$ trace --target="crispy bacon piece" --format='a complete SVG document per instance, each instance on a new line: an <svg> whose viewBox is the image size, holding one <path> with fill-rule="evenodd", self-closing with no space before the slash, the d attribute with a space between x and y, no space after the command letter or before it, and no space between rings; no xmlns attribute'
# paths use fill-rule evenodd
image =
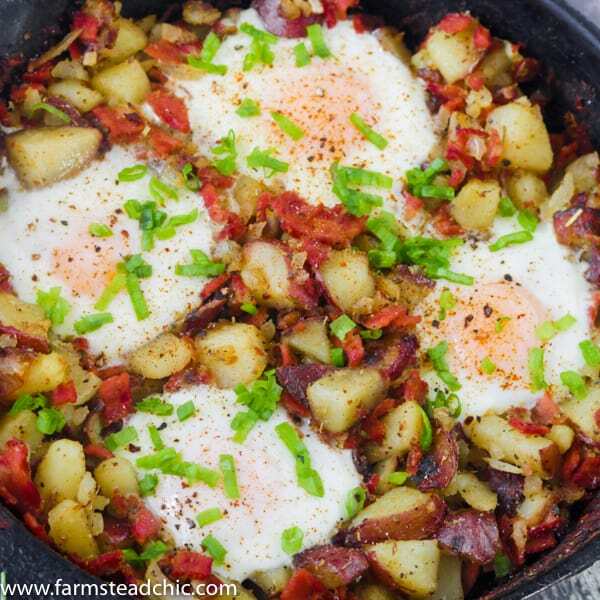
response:
<svg viewBox="0 0 600 600"><path fill-rule="evenodd" d="M102 445L90 443L84 446L84 452L86 456L88 456L101 459L102 460L110 458L113 456L113 453Z"/></svg>
<svg viewBox="0 0 600 600"><path fill-rule="evenodd" d="M398 403L392 398L386 398L373 409L362 422L360 428L366 435L368 439L377 442L381 442L385 435L385 426L381 420L383 416L387 415Z"/></svg>
<svg viewBox="0 0 600 600"><path fill-rule="evenodd" d="M546 425L552 425L560 415L560 409L557 403L554 401L550 392L546 391L537 401L532 411L532 417L536 421Z"/></svg>
<svg viewBox="0 0 600 600"><path fill-rule="evenodd" d="M508 515L513 516L516 512L517 508L524 499L523 489L524 487L524 477L521 475L489 468L486 473L488 486L497 494L499 507L502 512Z"/></svg>
<svg viewBox="0 0 600 600"><path fill-rule="evenodd" d="M113 108L105 105L101 105L89 111L97 119L102 127L107 133L108 137L111 142L130 142L139 137L143 130L145 125L143 120L138 113L125 107L117 107Z"/></svg>
<svg viewBox="0 0 600 600"><path fill-rule="evenodd" d="M334 27L339 20L343 20L347 18L347 13L349 9L358 4L358 0L324 0L322 1L324 12L325 22L329 28Z"/></svg>
<svg viewBox="0 0 600 600"><path fill-rule="evenodd" d="M294 192L285 192L275 197L266 195L261 201L271 207L279 219L284 231L297 238L314 240L332 246L346 247L364 229L365 219L353 216L347 213L341 205L337 205L333 208L329 208L322 205L314 206L309 204Z"/></svg>
<svg viewBox="0 0 600 600"><path fill-rule="evenodd" d="M359 366L362 362L365 355L365 351L362 339L357 329L355 329L347 334L342 344L343 349L348 361L348 366L354 368Z"/></svg>
<svg viewBox="0 0 600 600"><path fill-rule="evenodd" d="M438 23L437 28L449 34L454 34L463 31L469 27L474 21L470 15L458 13L449 13Z"/></svg>
<svg viewBox="0 0 600 600"><path fill-rule="evenodd" d="M365 327L369 329L376 329L385 328L389 326L400 328L409 328L414 326L421 321L421 317L410 315L405 307L398 305L389 305L377 311L362 322Z"/></svg>
<svg viewBox="0 0 600 600"><path fill-rule="evenodd" d="M144 50L145 53L159 61L170 64L176 64L185 62L186 58L186 53L174 43L162 39L155 42L148 44Z"/></svg>
<svg viewBox="0 0 600 600"><path fill-rule="evenodd" d="M327 600L331 597L326 588L319 580L306 569L298 569L293 574L280 596L281 600Z"/></svg>
<svg viewBox="0 0 600 600"><path fill-rule="evenodd" d="M2 263L0 263L0 292L15 294L10 280L12 278L10 273Z"/></svg>
<svg viewBox="0 0 600 600"><path fill-rule="evenodd" d="M92 559L85 561L72 556L71 559L91 574L100 577L105 577L118 574L123 578L125 582L134 584L139 583L138 578L133 568L124 559L122 550L119 549L104 553Z"/></svg>
<svg viewBox="0 0 600 600"><path fill-rule="evenodd" d="M49 352L49 343L47 339L43 337L28 334L11 326L5 326L0 323L0 333L15 338L18 348L32 350L36 352L47 353Z"/></svg>
<svg viewBox="0 0 600 600"><path fill-rule="evenodd" d="M325 375L333 369L329 366L315 363L296 365L276 368L276 376L279 383L295 400L307 407L308 401L306 394L308 386Z"/></svg>
<svg viewBox="0 0 600 600"><path fill-rule="evenodd" d="M210 323L216 320L222 311L226 304L226 300L223 298L208 301L187 315L184 322L183 331L186 335L192 336L196 335L206 328Z"/></svg>
<svg viewBox="0 0 600 600"><path fill-rule="evenodd" d="M183 142L160 128L156 127L151 127L147 139L154 153L160 158L165 158L176 152L183 147Z"/></svg>
<svg viewBox="0 0 600 600"><path fill-rule="evenodd" d="M281 14L280 7L281 3L280 0L254 0L252 5L260 15L266 30L278 36L290 38L306 37L306 27L311 24L320 21L320 15L311 15L307 17L302 16L295 19L287 19Z"/></svg>
<svg viewBox="0 0 600 600"><path fill-rule="evenodd" d="M137 496L132 494L125 496L116 493L113 497L111 502L116 516L119 518L127 518L131 526L131 535L138 544L143 545L152 539L157 538L161 525L160 520L149 510L141 499Z"/></svg>
<svg viewBox="0 0 600 600"><path fill-rule="evenodd" d="M553 222L557 240L562 244L574 247L582 247L600 244L600 209L577 206L561 211L556 212L553 217Z"/></svg>
<svg viewBox="0 0 600 600"><path fill-rule="evenodd" d="M204 301L214 294L224 286L230 279L230 274L225 273L210 280L205 284L200 293L200 296Z"/></svg>
<svg viewBox="0 0 600 600"><path fill-rule="evenodd" d="M4 449L0 454L0 496L9 506L13 506L23 513L28 512L36 514L41 506L41 498L38 490L32 480L29 462L29 452L27 444L19 440L11 439L6 444Z"/></svg>
<svg viewBox="0 0 600 600"><path fill-rule="evenodd" d="M210 184L217 190L222 190L231 188L235 181L233 177L221 174L214 166L207 166L198 170L197 174L202 184Z"/></svg>
<svg viewBox="0 0 600 600"><path fill-rule="evenodd" d="M200 366L188 368L172 375L165 384L164 389L165 392L174 392L184 387L195 385L207 384L211 382L211 377L209 373Z"/></svg>
<svg viewBox="0 0 600 600"><path fill-rule="evenodd" d="M442 205L435 213L433 217L432 223L436 230L442 235L446 237L452 237L461 235L465 232L454 219L450 213L448 205Z"/></svg>
<svg viewBox="0 0 600 600"><path fill-rule="evenodd" d="M61 406L65 404L74 403L77 401L77 392L73 380L61 384L52 391L51 398L53 406Z"/></svg>
<svg viewBox="0 0 600 600"><path fill-rule="evenodd" d="M52 542L44 526L40 522L37 517L30 512L26 512L23 516L23 520L28 529L39 539L51 546Z"/></svg>
<svg viewBox="0 0 600 600"><path fill-rule="evenodd" d="M218 239L238 239L242 237L246 231L246 227L240 216L222 207L219 200L215 187L211 184L206 183L202 188L201 193L206 207L211 218L216 222L225 225L218 235Z"/></svg>
<svg viewBox="0 0 600 600"><path fill-rule="evenodd" d="M25 373L34 357L30 351L17 348L0 348L0 398L5 398L10 396L22 386Z"/></svg>
<svg viewBox="0 0 600 600"><path fill-rule="evenodd" d="M122 419L129 414L133 412L133 400L131 392L131 385L129 373L124 372L106 379L101 383L98 394L103 403L102 415L105 424L109 425Z"/></svg>
<svg viewBox="0 0 600 600"><path fill-rule="evenodd" d="M428 386L427 382L421 379L419 371L417 369L410 371L406 379L402 385L402 397L407 401L415 401L422 405L428 393Z"/></svg>
<svg viewBox="0 0 600 600"><path fill-rule="evenodd" d="M428 491L447 487L452 479L455 475L458 469L459 452L457 443L452 433L447 432L440 428L436 430L433 447L421 460L416 474L413 478L416 483L418 488L422 491Z"/></svg>
<svg viewBox="0 0 600 600"><path fill-rule="evenodd" d="M473 34L473 39L475 47L479 50L483 51L488 49L492 44L492 39L490 31L485 27L478 25L475 30Z"/></svg>
<svg viewBox="0 0 600 600"><path fill-rule="evenodd" d="M528 421L520 418L514 415L511 415L508 420L510 426L515 429L526 435L539 435L543 436L549 432L549 428L544 425L539 424Z"/></svg>
<svg viewBox="0 0 600 600"><path fill-rule="evenodd" d="M589 253L588 262L588 267L584 274L586 280L590 283L597 287L600 287L600 249L596 246L592 246L592 247Z"/></svg>
<svg viewBox="0 0 600 600"><path fill-rule="evenodd" d="M163 88L158 88L149 94L146 100L160 119L170 127L183 133L190 133L190 126L186 104L180 98Z"/></svg>
<svg viewBox="0 0 600 600"><path fill-rule="evenodd" d="M501 544L498 527L493 513L485 513L470 509L448 514L444 523L436 536L442 548L472 562L483 565L492 561L501 548Z"/></svg>
<svg viewBox="0 0 600 600"><path fill-rule="evenodd" d="M357 549L342 547L329 544L308 549L294 556L294 567L307 570L329 589L334 589L348 585L356 580L368 569L369 565L364 553Z"/></svg>
<svg viewBox="0 0 600 600"><path fill-rule="evenodd" d="M179 550L169 558L170 572L171 577L178 580L204 580L210 576L212 572L212 558L198 552Z"/></svg>
<svg viewBox="0 0 600 600"><path fill-rule="evenodd" d="M364 364L378 368L384 376L391 380L398 379L405 369L414 364L419 345L416 336L396 334L385 339L367 344L366 353Z"/></svg>
<svg viewBox="0 0 600 600"><path fill-rule="evenodd" d="M48 61L34 70L23 73L22 78L24 82L32 83L36 83L47 84L52 77L51 73L55 65L52 61Z"/></svg>
<svg viewBox="0 0 600 600"><path fill-rule="evenodd" d="M281 403L290 415L303 419L311 416L310 408L294 398L288 391L283 391L281 398Z"/></svg>
<svg viewBox="0 0 600 600"><path fill-rule="evenodd" d="M79 37L81 41L87 44L92 44L97 41L99 30L102 24L100 20L85 12L79 11L74 14L72 24L73 30L79 29L83 30Z"/></svg>
<svg viewBox="0 0 600 600"><path fill-rule="evenodd" d="M586 447L579 443L575 443L565 456L561 472L563 479L581 488L588 490L598 489L600 486L600 455L595 454L590 448Z"/></svg>
<svg viewBox="0 0 600 600"><path fill-rule="evenodd" d="M129 540L131 533L131 528L129 522L124 519L118 519L108 515L104 515L104 527L101 538L113 546L120 546Z"/></svg>

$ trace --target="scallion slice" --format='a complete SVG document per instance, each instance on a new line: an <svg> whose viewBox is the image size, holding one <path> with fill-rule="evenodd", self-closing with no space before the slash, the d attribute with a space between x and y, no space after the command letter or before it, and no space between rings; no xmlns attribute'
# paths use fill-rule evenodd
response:
<svg viewBox="0 0 600 600"><path fill-rule="evenodd" d="M126 286L126 275L123 273L116 273L103 291L100 297L94 306L94 308L100 311L105 311L114 299Z"/></svg>
<svg viewBox="0 0 600 600"><path fill-rule="evenodd" d="M54 326L62 324L70 311L71 307L68 301L61 297L61 287L53 287L47 292L37 289L36 296L36 304L43 309L46 317L51 321Z"/></svg>
<svg viewBox="0 0 600 600"><path fill-rule="evenodd" d="M583 340L579 345L580 350L585 361L588 366L596 368L600 366L600 348L591 340Z"/></svg>
<svg viewBox="0 0 600 600"><path fill-rule="evenodd" d="M157 396L149 396L136 403L135 407L137 411L152 414L158 416L169 416L173 414L174 410L174 406Z"/></svg>
<svg viewBox="0 0 600 600"><path fill-rule="evenodd" d="M230 499L240 499L240 494L237 479L236 467L234 457L228 454L221 454L219 458L219 465L222 475L223 475L224 489L226 497Z"/></svg>
<svg viewBox="0 0 600 600"><path fill-rule="evenodd" d="M236 112L240 117L247 118L257 116L259 116L261 113L260 105L255 101L246 97L241 103Z"/></svg>
<svg viewBox="0 0 600 600"><path fill-rule="evenodd" d="M277 172L287 172L289 168L289 164L274 157L275 150L271 148L264 150L255 147L247 157L247 164L250 168L255 169L263 168L271 172L266 176L270 177Z"/></svg>
<svg viewBox="0 0 600 600"><path fill-rule="evenodd" d="M329 58L332 54L325 41L321 25L317 24L312 24L307 27L307 34L312 46L314 54L324 59Z"/></svg>
<svg viewBox="0 0 600 600"><path fill-rule="evenodd" d="M298 527L294 526L283 531L281 537L281 548L286 554L293 555L297 553L302 549L304 534L302 530Z"/></svg>
<svg viewBox="0 0 600 600"><path fill-rule="evenodd" d="M348 493L345 504L347 517L351 519L357 515L364 507L367 496L366 491L363 487L359 486L354 488Z"/></svg>
<svg viewBox="0 0 600 600"><path fill-rule="evenodd" d="M223 514L220 508L214 507L215 508L210 508L200 512L196 517L196 520L199 526L202 527L209 525L223 518Z"/></svg>
<svg viewBox="0 0 600 600"><path fill-rule="evenodd" d="M158 451L163 449L165 447L159 432L155 425L148 425L148 433L152 443L154 450Z"/></svg>
<svg viewBox="0 0 600 600"><path fill-rule="evenodd" d="M362 136L379 149L382 150L386 148L388 144L387 140L366 123L358 113L352 113L350 117L350 121L355 128L360 132Z"/></svg>
<svg viewBox="0 0 600 600"><path fill-rule="evenodd" d="M530 378L530 386L532 391L539 391L547 388L544 372L544 350L541 348L531 348L528 357L528 366Z"/></svg>
<svg viewBox="0 0 600 600"><path fill-rule="evenodd" d="M119 431L107 436L104 441L106 448L112 452L133 442L138 440L138 434L136 429L132 426L128 426Z"/></svg>
<svg viewBox="0 0 600 600"><path fill-rule="evenodd" d="M159 482L158 476L154 474L148 473L143 478L139 480L138 484L140 492L143 497L148 496L153 494Z"/></svg>
<svg viewBox="0 0 600 600"><path fill-rule="evenodd" d="M521 244L531 241L534 238L531 232L524 230L507 234L500 237L488 247L491 252L496 252L512 245Z"/></svg>
<svg viewBox="0 0 600 600"><path fill-rule="evenodd" d="M389 474L386 478L387 482L393 485L400 486L404 485L408 479L409 475L406 471L397 471Z"/></svg>
<svg viewBox="0 0 600 600"><path fill-rule="evenodd" d="M272 111L271 116L275 122L284 133L294 141L298 141L303 138L305 134L302 128L295 123L290 119L280 112Z"/></svg>
<svg viewBox="0 0 600 600"><path fill-rule="evenodd" d="M343 314L332 322L330 325L330 330L340 341L344 341L346 335L356 327L356 323L351 319L347 315Z"/></svg>
<svg viewBox="0 0 600 600"><path fill-rule="evenodd" d="M105 312L101 313L97 313L84 316L74 323L74 329L80 336L98 330L104 325L113 322L113 317L111 313Z"/></svg>
<svg viewBox="0 0 600 600"><path fill-rule="evenodd" d="M562 371L560 375L561 382L568 388L571 394L578 400L582 400L587 397L589 390L582 376L578 373L574 371Z"/></svg>
<svg viewBox="0 0 600 600"><path fill-rule="evenodd" d="M438 376L448 387L452 391L457 391L461 389L461 385L456 377L450 373L448 365L445 356L448 350L448 342L444 341L440 342L434 347L428 350L427 353Z"/></svg>
<svg viewBox="0 0 600 600"><path fill-rule="evenodd" d="M113 231L107 225L100 223L91 223L88 228L89 233L94 237L106 238L113 236Z"/></svg>
<svg viewBox="0 0 600 600"><path fill-rule="evenodd" d="M65 123L71 123L71 117L63 111L48 103L44 102L40 102L33 105L30 109L32 113L36 112L38 110L44 110L49 114L57 118Z"/></svg>
<svg viewBox="0 0 600 600"><path fill-rule="evenodd" d="M46 435L52 435L59 432L64 428L66 421L64 414L60 411L54 408L47 407L42 409L37 413L36 424L37 430Z"/></svg>
<svg viewBox="0 0 600 600"><path fill-rule="evenodd" d="M201 544L205 551L212 557L216 564L223 564L227 551L223 546L214 536L210 535L205 537Z"/></svg>
<svg viewBox="0 0 600 600"><path fill-rule="evenodd" d="M330 351L330 356L332 364L337 367L341 367L345 366L345 354L343 348L332 348Z"/></svg>
<svg viewBox="0 0 600 600"><path fill-rule="evenodd" d="M300 68L308 65L311 61L311 57L309 52L305 44L301 42L294 47L295 61L295 65Z"/></svg>
<svg viewBox="0 0 600 600"><path fill-rule="evenodd" d="M122 169L118 174L118 181L123 182L131 182L136 181L143 178L148 172L148 167L143 164L138 164L133 166Z"/></svg>
<svg viewBox="0 0 600 600"><path fill-rule="evenodd" d="M189 401L182 404L177 407L176 412L178 418L180 422L182 422L193 416L196 412L196 408L192 400Z"/></svg>
<svg viewBox="0 0 600 600"><path fill-rule="evenodd" d="M127 273L125 283L137 320L140 321L145 319L150 315L150 311L145 300L138 276L134 273Z"/></svg>

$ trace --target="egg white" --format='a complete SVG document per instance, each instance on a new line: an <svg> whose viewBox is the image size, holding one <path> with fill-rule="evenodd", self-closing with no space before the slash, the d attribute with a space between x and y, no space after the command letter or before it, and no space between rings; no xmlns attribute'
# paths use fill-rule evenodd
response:
<svg viewBox="0 0 600 600"><path fill-rule="evenodd" d="M455 253L451 266L453 271L467 274L476 278L473 286L462 286L443 281L438 282L435 290L417 312L424 318L417 328L424 352L443 340L433 324L439 317L439 300L441 291L446 287L456 297L486 283L511 281L533 296L545 310L546 320L557 320L569 314L576 318L576 323L544 345L545 379L556 397L564 396L566 391L560 381L560 372L567 370L580 371L585 365L577 344L590 336L588 310L592 303L592 292L583 275L584 265L576 261L571 251L556 241L552 224L543 222L539 224L532 240L522 245L514 245L496 252L489 251L489 244L501 236L521 229L515 218L497 218L492 228L490 242L467 241ZM457 358L452 369L462 387L457 393L462 403L461 419L471 415L481 415L488 411L502 413L512 406L532 407L542 394L530 390L529 381L509 382L499 377L473 376L472 370L467 371L460 348L450 348ZM434 372L428 369L423 375L433 391L447 389ZM495 320L499 315L490 316Z"/></svg>
<svg viewBox="0 0 600 600"><path fill-rule="evenodd" d="M221 481L214 489L202 483L190 486L177 476L159 474L159 483L155 494L144 499L148 506L161 520L167 535L172 538L176 546L200 550L203 538L211 534L226 548L227 554L224 565L215 565L215 573L241 581L255 572L291 564L291 557L281 549L281 534L287 528L298 527L304 532L304 548L326 542L337 526L345 517L345 501L350 490L360 484L360 477L355 468L350 451L335 449L325 444L306 426L302 427L303 440L310 454L313 466L323 479L325 496L317 499L298 486L294 458L275 433L275 426L287 420L286 412L279 408L268 422L259 421L242 445L232 441L231 418L244 407L236 403L235 392L202 385L161 396L176 407L193 400L197 414L180 423L175 413L172 417L160 417L138 412L132 416L127 424L135 427L139 435L139 452L122 452L134 465L137 458L154 452L148 433L148 425L162 426L160 433L164 445L181 453L183 459L219 471L219 454L234 455L240 492L240 500L231 500L225 497ZM197 526L196 517L200 511L219 507L225 515L221 520L204 527ZM140 478L149 471L139 470Z"/></svg>
<svg viewBox="0 0 600 600"><path fill-rule="evenodd" d="M172 82L175 91L186 101L195 142L203 154L212 159L211 148L232 129L236 133L239 172L273 183L274 179L314 204L334 205L340 201L332 192L330 169L333 161L386 173L394 179L393 190L368 190L383 196L387 210L396 210L401 189L400 180L406 170L425 161L437 140L432 119L426 104L423 86L412 74L408 66L381 46L374 33L358 34L349 21L342 21L330 29L324 28L324 40L334 56L326 60L313 56L310 64L301 68L295 66L294 47L302 40L311 51L309 40L281 39L271 47L276 57L272 66L259 65L244 73L242 66L250 45L250 37L242 33L231 35L224 40L214 59L214 64L225 64L228 70L225 76L202 74L196 79ZM289 171L269 179L263 169L254 170L247 167L246 156L255 148L277 148L277 158L289 163ZM362 137L349 122L350 113L357 112L389 141L388 147L381 151ZM279 111L298 124L305 127L305 137L296 143L287 137L272 120L271 111ZM258 101L262 112L260 116L242 119L235 111L246 97ZM255 10L249 9L241 12L240 21L264 29L264 25Z"/></svg>
<svg viewBox="0 0 600 600"><path fill-rule="evenodd" d="M120 170L140 162L133 153L120 147L114 147L101 160L95 161L77 176L41 189L23 190L11 168L6 168L0 186L8 190L8 209L0 215L0 261L9 270L16 293L24 301L35 302L37 290L47 291L54 286L61 286L61 295L72 305L64 323L54 328L59 335L74 335L73 323L84 315L98 312L94 307L110 270L127 255L141 253L141 234L138 222L128 217L122 207L129 198L143 202L151 199L148 190L150 175L155 174L163 181L173 183L167 173L158 174L152 169L144 178L134 182L120 183L116 179ZM198 195L179 188L179 201L170 200L163 209L170 215L187 213L196 208L200 214L196 222L178 228L174 238L164 241L156 240L154 250L143 253L144 258L153 268L152 277L142 280L141 286L151 313L146 320L137 321L127 291L121 292L107 309L113 316L114 322L86 335L93 353L103 353L108 364L124 361L129 352L152 339L199 302L199 293L206 279L175 276L175 264L191 262L190 249L200 249L209 254L212 246L212 229ZM93 237L87 232L90 223L101 223L111 226L113 237L103 238ZM55 269L58 255L67 269Z"/></svg>

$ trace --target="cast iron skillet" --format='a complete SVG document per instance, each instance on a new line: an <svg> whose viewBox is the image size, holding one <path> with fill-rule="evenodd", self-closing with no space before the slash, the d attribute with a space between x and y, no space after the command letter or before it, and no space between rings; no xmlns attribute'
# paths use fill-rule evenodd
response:
<svg viewBox="0 0 600 600"><path fill-rule="evenodd" d="M390 23L406 31L409 45L423 38L428 28L449 12L469 9L499 36L524 43L527 54L542 59L551 77L553 98L546 110L551 127L560 127L562 115L569 109L588 126L595 146L600 148L600 30L584 20L561 0L364 0L364 7L373 13L380 14ZM492 580L477 591L480 597L490 600L497 598L522 599L586 568L600 556L600 492L589 504L560 545L534 562L508 582L494 588ZM9 81L15 56L28 58L38 53L60 34L74 5L71 0L0 0L0 87ZM97 581L32 536L16 518L0 504L0 571L6 570L9 582L54 583L58 577L69 583L88 583ZM169 4L168 0L124 0L124 12L129 16L140 16L154 12L161 13ZM60 595L50 592L46 598L76 598L67 594ZM33 594L22 598L39 598ZM79 594L77 598L92 597Z"/></svg>

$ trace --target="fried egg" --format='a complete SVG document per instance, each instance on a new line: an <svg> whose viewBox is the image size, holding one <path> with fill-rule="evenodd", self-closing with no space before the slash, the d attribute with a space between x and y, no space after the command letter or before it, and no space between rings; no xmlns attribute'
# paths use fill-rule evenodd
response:
<svg viewBox="0 0 600 600"><path fill-rule="evenodd" d="M142 253L140 224L128 216L122 207L128 199L151 200L148 188L151 175L159 175L151 168L145 178L121 184L116 177L120 171L139 162L131 152L115 146L101 160L95 161L84 171L75 177L41 189L29 190L22 189L13 171L6 167L0 185L8 190L8 205L0 220L0 262L9 270L16 293L24 300L35 303L38 289L46 292L53 287L61 287L61 296L69 302L70 310L63 323L55 327L55 332L62 336L75 334L73 324L83 316L99 312L94 305L115 273L117 264L127 256ZM187 213L197 208L199 215L195 222L177 228L175 237L163 241L156 239L154 249L142 254L153 270L151 277L141 280L141 287L150 311L149 318L137 320L128 294L123 290L106 309L113 315L113 321L86 335L93 353L104 354L108 364L124 361L129 352L152 339L199 302L199 292L206 280L176 276L174 270L176 263L191 263L190 249L199 249L210 254L212 242L212 228L197 196L179 188L179 201L170 200L163 209L169 216ZM110 237L93 237L88 231L92 222L109 226L113 233ZM169 182L167 173L160 175L161 181Z"/></svg>
<svg viewBox="0 0 600 600"><path fill-rule="evenodd" d="M201 550L202 540L210 534L228 551L224 563L214 565L216 574L242 581L253 573L291 564L291 557L283 551L281 541L282 531L297 526L304 533L303 548L327 542L339 522L346 518L345 502L350 491L361 483L361 479L354 466L350 451L336 449L325 444L306 426L299 428L314 468L321 476L325 492L323 497L310 496L297 482L294 459L275 432L275 426L287 420L286 412L279 408L270 420L258 422L242 445L232 440L231 419L241 408L233 391L201 385L161 396L176 407L192 400L197 413L181 423L176 416L160 417L138 412L126 424L137 429L139 452L122 451L123 455L135 464L137 458L154 452L148 431L148 425L155 425L159 430L164 446L180 452L183 459L218 471L220 454L231 454L235 461L240 498L234 501L225 496L222 480L213 488L201 483L189 486L178 476L159 474L159 483L154 494L145 498L148 507L161 519L165 532L174 542L176 547ZM197 513L212 508L220 508L224 516L214 523L201 527L196 522ZM140 478L150 471L139 470Z"/></svg>
<svg viewBox="0 0 600 600"><path fill-rule="evenodd" d="M473 276L476 282L471 286L463 286L441 281L419 310L422 320L417 329L423 351L432 348L444 340L449 344L446 358L451 373L456 376L461 386L457 392L462 404L461 419L471 415L481 415L488 411L503 412L512 406L532 407L544 392L532 391L528 360L531 348L544 348L544 377L555 397L567 392L560 382L560 373L567 370L580 371L585 365L577 344L590 336L588 309L592 303L591 291L583 276L584 267L575 261L569 250L556 241L552 224L540 223L531 241L491 253L488 242L467 240L456 252L452 262L452 270ZM567 315L574 317L575 323L544 344L535 331L542 323L558 320ZM497 218L491 232L491 243L503 235L520 229L515 219ZM440 296L445 288L457 301L444 318L440 319ZM449 391L432 369L423 373L432 390Z"/></svg>
<svg viewBox="0 0 600 600"><path fill-rule="evenodd" d="M210 150L231 131L235 132L238 155L237 165L240 172L271 183L277 180L287 189L295 191L309 202L333 205L339 202L332 192L330 168L333 163L375 170L391 176L395 181L392 190L370 190L383 196L387 210L394 210L400 193L400 179L408 169L425 161L437 140L422 84L411 73L409 66L382 47L375 34L356 32L350 21L342 21L330 29L324 28L324 39L332 54L328 60L313 56L309 65L300 68L295 65L294 47L302 40L311 49L309 40L280 38L272 47L275 57L273 66L258 65L248 72L243 71L243 63L251 42L250 36L240 32L225 38L214 59L214 63L228 66L226 75L203 74L197 79L173 83L175 91L186 101L195 142L205 156L214 158ZM277 150L276 158L289 163L289 171L269 179L263 169L255 170L248 167L246 158L254 148ZM364 139L349 121L352 113L357 113L389 142L382 151ZM290 139L273 120L271 111L280 112L303 129L304 137L297 141ZM259 116L244 118L236 114L241 102L248 98L258 103L262 112ZM255 10L249 9L241 12L240 21L264 30L264 25Z"/></svg>

